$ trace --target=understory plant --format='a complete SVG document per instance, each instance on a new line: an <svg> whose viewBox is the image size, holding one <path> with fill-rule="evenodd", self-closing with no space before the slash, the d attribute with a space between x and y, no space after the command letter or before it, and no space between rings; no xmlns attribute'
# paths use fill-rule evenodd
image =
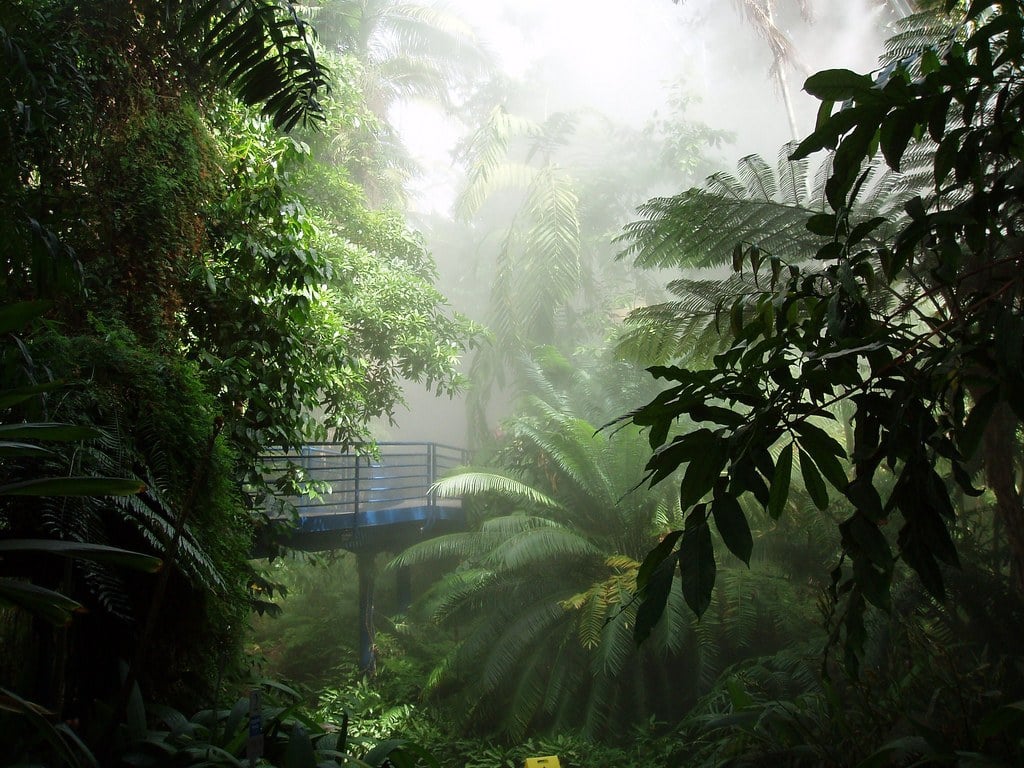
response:
<svg viewBox="0 0 1024 768"><path fill-rule="evenodd" d="M745 656L769 651L814 630L813 591L768 560L750 561L750 570L738 559L725 568L711 608L699 622L689 615L679 594L667 597L666 621L656 628L647 647L634 647L634 627L641 618L634 598L643 552L659 543L677 521L679 509L672 495L641 491L644 436L635 427L604 434L577 412L608 407L599 382L586 372L555 364L551 352L542 364L535 360L523 365L534 380L517 416L505 422L495 455L486 465L467 468L437 483L438 494L459 497L472 504L475 522L469 531L441 536L410 547L393 561L392 566L447 565L448 570L419 602L419 616L449 628L456 641L432 673L427 689L435 699L458 710L463 727L474 733L499 733L508 740L577 728L593 738L621 739L623 727L652 716L666 720L681 716L724 667Z"/></svg>

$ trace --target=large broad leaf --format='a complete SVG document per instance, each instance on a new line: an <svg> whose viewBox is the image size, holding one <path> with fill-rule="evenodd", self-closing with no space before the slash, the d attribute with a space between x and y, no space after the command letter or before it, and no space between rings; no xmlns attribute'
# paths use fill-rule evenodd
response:
<svg viewBox="0 0 1024 768"><path fill-rule="evenodd" d="M811 456L820 471L829 482L840 491L844 491L849 482L840 458L846 459L846 454L840 443L821 428L806 421L794 423L793 428L798 435L801 449Z"/></svg>
<svg viewBox="0 0 1024 768"><path fill-rule="evenodd" d="M688 517L679 550L679 561L683 596L690 608L700 618L710 604L716 577L716 566L710 529L705 514L704 505L699 505Z"/></svg>
<svg viewBox="0 0 1024 768"><path fill-rule="evenodd" d="M810 94L822 100L835 102L848 100L871 90L874 86L874 81L870 76L859 74L847 69L832 69L822 71L812 75L805 81L804 90Z"/></svg>
<svg viewBox="0 0 1024 768"><path fill-rule="evenodd" d="M148 572L155 572L161 568L162 562L160 558L116 547L78 542L44 539L9 539L0 541L0 556L6 553L39 553L86 560Z"/></svg>
<svg viewBox="0 0 1024 768"><path fill-rule="evenodd" d="M772 519L779 519L788 498L792 472L793 456L793 444L791 443L782 449L773 474L767 511Z"/></svg>
<svg viewBox="0 0 1024 768"><path fill-rule="evenodd" d="M89 427L60 423L42 423L31 422L27 423L0 424L0 439L7 440L35 439L66 442L94 438L101 434L98 430Z"/></svg>
<svg viewBox="0 0 1024 768"><path fill-rule="evenodd" d="M687 510L709 492L720 475L728 460L727 442L716 435L708 432L709 437L700 442L701 455L689 463L680 486L680 506L682 510Z"/></svg>
<svg viewBox="0 0 1024 768"><path fill-rule="evenodd" d="M0 390L0 409L5 409L30 399L40 394L65 386L62 382L47 382L49 383Z"/></svg>
<svg viewBox="0 0 1024 768"><path fill-rule="evenodd" d="M59 478L39 478L0 486L0 495L13 496L129 496L142 492L146 487L144 483L134 479L99 477L61 477Z"/></svg>
<svg viewBox="0 0 1024 768"><path fill-rule="evenodd" d="M728 549L748 566L753 548L753 538L747 519L736 498L728 495L714 498L711 508L716 527Z"/></svg>
<svg viewBox="0 0 1024 768"><path fill-rule="evenodd" d="M0 306L0 334L6 334L24 328L30 322L43 314L53 303L48 301L30 301Z"/></svg>
<svg viewBox="0 0 1024 768"><path fill-rule="evenodd" d="M634 639L637 645L641 644L650 634L663 614L672 586L676 556L672 552L683 531L672 531L646 556L637 573L637 590L641 601L636 614L634 629Z"/></svg>
<svg viewBox="0 0 1024 768"><path fill-rule="evenodd" d="M48 449L34 444L28 443L9 441L0 441L0 457L41 457L54 454Z"/></svg>
<svg viewBox="0 0 1024 768"><path fill-rule="evenodd" d="M23 581L7 578L0 578L0 603L22 608L57 626L64 626L69 623L74 612L84 610L80 603L57 592Z"/></svg>
<svg viewBox="0 0 1024 768"><path fill-rule="evenodd" d="M824 481L817 467L811 457L802 448L798 450L799 454L801 474L807 491L816 507L823 511L828 508L829 500L827 489Z"/></svg>

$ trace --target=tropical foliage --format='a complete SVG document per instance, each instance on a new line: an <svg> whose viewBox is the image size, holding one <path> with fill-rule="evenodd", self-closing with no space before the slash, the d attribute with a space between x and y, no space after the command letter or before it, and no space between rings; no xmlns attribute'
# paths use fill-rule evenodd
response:
<svg viewBox="0 0 1024 768"><path fill-rule="evenodd" d="M489 296L481 314L491 336L474 356L471 366L470 418L478 440L486 431L489 401L500 390L515 392L523 383L515 376L519 360L541 346L552 345L569 355L580 345L601 345L616 318L638 303L661 293L643 273L613 262L610 241L637 202L666 177L677 183L690 179L696 170L704 167L706 150L722 141L725 135L687 117L685 98L673 103L673 127L654 122L641 131L619 125L601 115L588 112L556 113L533 119L529 99L523 99L523 113L512 112L505 101L489 109L459 153L468 177L456 203L457 215L468 223L478 272L489 283ZM622 163L609 163L609 157L622 158Z"/></svg>
<svg viewBox="0 0 1024 768"><path fill-rule="evenodd" d="M835 148L823 189L827 208L805 220L807 230L825 238L808 267L753 244L738 242L732 252L736 271L748 270L764 281L753 314L733 313L730 343L709 368L660 367L651 370L671 386L628 419L650 429L649 477L656 483L686 464L680 488L687 523L673 534L680 548L661 547L647 559L652 575L660 562L680 564L684 596L698 614L706 608L716 578L711 519L730 550L744 550L749 539L747 516L734 514L737 499L750 496L774 519L781 515L796 460L807 491L822 511L833 503L829 486L855 510L839 526L845 554L833 572L832 599L841 600L848 661L854 666L865 644L865 604L888 610L897 562L908 564L937 599L944 593L943 567L959 563L955 541L958 518L946 472L968 496L982 493L971 485L980 463L990 491L1004 559L997 569L1020 591L1020 499L1008 483L1019 447L1016 441L1020 306L1013 234L1018 213L1015 192L1018 84L1021 64L1021 9L980 1L949 36L871 77L840 70L819 73L808 80L806 89L824 101L817 130L794 151L795 161L823 148ZM870 187L873 154L879 150L890 169L900 172L912 142L931 150L927 192L914 189L899 219L859 218L855 202ZM849 403L853 425L849 451L826 430L836 404ZM665 594L656 577L641 584L654 615ZM682 415L705 426L670 438L671 423ZM903 518L894 542L884 526L897 513Z"/></svg>
<svg viewBox="0 0 1024 768"><path fill-rule="evenodd" d="M323 154L343 163L373 206L405 202L405 185L418 171L393 124L395 107L412 102L429 104L447 112L452 111L471 83L491 69L490 57L473 27L441 5L388 0L330 0L309 9L326 51L335 62L332 67L346 71L347 85L359 91L364 108L348 122L346 134L332 136ZM344 158L337 158L336 150L343 148Z"/></svg>
<svg viewBox="0 0 1024 768"><path fill-rule="evenodd" d="M720 584L713 610L699 623L686 613L678 596L669 601L668 620L640 652L633 648L632 629L638 618L632 597L640 570L640 556L679 521L674 496L633 490L642 473L642 434L631 427L607 436L578 414L600 409L601 398L580 396L601 388L621 394L606 374L601 385L583 371L558 381L570 366L551 352L544 366L532 363L535 389L549 396L528 396L518 415L504 424L505 436L489 466L465 470L437 484L440 494L479 499L479 526L468 532L439 537L407 549L393 563L404 567L454 559L459 564L423 601L435 620L459 628L459 642L434 673L431 686L441 692L459 691L460 709L475 729L498 728L518 739L523 733L577 727L596 737L612 723L678 716L729 662L744 654L772 648L806 632L813 620L799 611L799 590L785 580L772 580L770 565L750 571L732 568Z"/></svg>
<svg viewBox="0 0 1024 768"><path fill-rule="evenodd" d="M0 131L4 136L0 187L4 334L30 309L40 320L22 339L4 341L0 366L6 429L0 531L7 601L34 608L58 627L4 609L3 729L18 760L90 762L87 750L63 749L78 738L72 730L38 729L23 740L7 715L13 711L35 723L72 721L112 765L137 684L151 698L188 709L217 698L226 677L244 673L241 642L256 576L248 561L262 484L260 454L317 436L363 439L370 419L389 416L400 397L399 378L419 380L446 394L460 386L455 362L470 330L434 288L432 259L396 213L370 211L359 186L311 160L301 132L285 137L280 129L344 133L348 117L364 111L363 94L349 82L333 89L311 28L292 3L267 1L78 4L54 1L5 3L0 12ZM120 565L152 567L163 561L159 574L127 578ZM326 177L318 199L308 193L317 172Z"/></svg>

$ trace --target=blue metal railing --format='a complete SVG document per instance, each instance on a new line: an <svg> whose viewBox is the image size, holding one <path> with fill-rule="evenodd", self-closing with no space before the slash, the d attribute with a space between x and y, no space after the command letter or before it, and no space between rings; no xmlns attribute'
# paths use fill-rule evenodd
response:
<svg viewBox="0 0 1024 768"><path fill-rule="evenodd" d="M327 443L306 444L300 452L275 454L264 458L269 477L286 471L289 465L299 467L308 481L322 491L310 497L287 497L301 518L344 515L372 518L385 511L424 506L457 505L458 500L439 500L430 491L431 486L448 472L468 460L465 449L434 443L407 442L377 442L374 454L358 449L346 450L335 444Z"/></svg>

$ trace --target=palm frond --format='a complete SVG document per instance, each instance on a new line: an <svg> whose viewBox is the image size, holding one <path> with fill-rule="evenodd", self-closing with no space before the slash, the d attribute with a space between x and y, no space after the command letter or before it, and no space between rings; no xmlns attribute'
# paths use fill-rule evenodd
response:
<svg viewBox="0 0 1024 768"><path fill-rule="evenodd" d="M494 493L511 499L515 499L553 509L561 508L559 502L520 481L508 476L495 473L468 472L440 480L429 490L442 498L457 498L486 493Z"/></svg>
<svg viewBox="0 0 1024 768"><path fill-rule="evenodd" d="M285 0L197 0L187 26L201 30L204 60L218 67L224 81L243 102L252 105L262 104L264 113L268 115L276 127L289 130L298 124L316 123L324 119L319 97L330 90L330 74L316 56L313 45L315 32L299 15L295 4Z"/></svg>
<svg viewBox="0 0 1024 768"><path fill-rule="evenodd" d="M538 602L518 612L507 625L502 628L499 636L483 659L478 680L481 694L486 694L496 689L517 672L523 650L546 635L558 622L566 618L565 610L556 602Z"/></svg>
<svg viewBox="0 0 1024 768"><path fill-rule="evenodd" d="M446 77L450 85L456 76L488 67L493 63L491 54L473 26L457 15L441 7L410 3L396 3L388 6L386 20L388 33L402 49L422 58L430 57L444 62L451 71Z"/></svg>
<svg viewBox="0 0 1024 768"><path fill-rule="evenodd" d="M485 537L490 543L499 543L506 540L511 536L521 534L541 528L559 527L557 523L547 518L520 514L515 514L486 519L481 523L480 530L481 537Z"/></svg>
<svg viewBox="0 0 1024 768"><path fill-rule="evenodd" d="M580 533L559 527L547 527L530 530L513 536L501 543L488 553L486 562L494 567L504 571L519 571L547 567L552 563L577 563L581 561L600 559L602 551Z"/></svg>
<svg viewBox="0 0 1024 768"><path fill-rule="evenodd" d="M458 623L468 616L472 616L472 606L485 600L496 578L492 571L485 569L458 570L448 574L436 585L431 590L424 601L426 612L434 622L441 624L447 622Z"/></svg>
<svg viewBox="0 0 1024 768"><path fill-rule="evenodd" d="M460 558L474 561L484 550L480 537L471 532L459 532L430 538L409 546L388 563L389 570L410 566L441 561L451 558Z"/></svg>

